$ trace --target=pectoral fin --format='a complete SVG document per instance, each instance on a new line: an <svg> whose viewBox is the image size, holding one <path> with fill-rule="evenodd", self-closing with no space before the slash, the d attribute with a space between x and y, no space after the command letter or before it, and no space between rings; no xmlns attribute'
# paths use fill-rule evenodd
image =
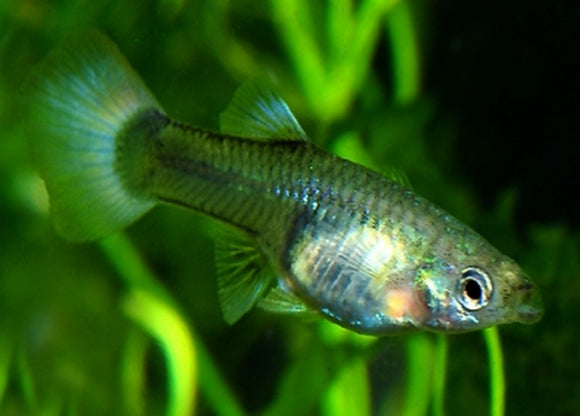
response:
<svg viewBox="0 0 580 416"><path fill-rule="evenodd" d="M405 173L400 169L393 167L383 167L379 172L391 180L403 186L409 190L413 190L413 187L409 179Z"/></svg>
<svg viewBox="0 0 580 416"><path fill-rule="evenodd" d="M278 286L273 287L258 301L257 306L261 309L274 313L283 314L317 314L311 309L288 289Z"/></svg>

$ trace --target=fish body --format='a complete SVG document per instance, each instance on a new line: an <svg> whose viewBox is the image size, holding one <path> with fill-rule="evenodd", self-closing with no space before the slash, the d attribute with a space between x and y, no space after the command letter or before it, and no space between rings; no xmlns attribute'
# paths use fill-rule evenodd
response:
<svg viewBox="0 0 580 416"><path fill-rule="evenodd" d="M296 313L314 311L343 326L358 332L379 335L417 329L452 332L478 329L493 325L512 322L534 323L541 315L537 291L516 263L495 249L477 233L397 181L328 153L310 142L283 100L261 83L253 80L242 85L221 117L219 133L184 124L168 117L113 43L101 34L91 33L58 49L41 65L32 83L32 143L49 193L53 218L60 233L73 241L95 240L129 225L158 203L168 203L199 211L230 225L233 231L224 234L217 244L219 298L225 319L232 324L255 305L274 312Z"/></svg>

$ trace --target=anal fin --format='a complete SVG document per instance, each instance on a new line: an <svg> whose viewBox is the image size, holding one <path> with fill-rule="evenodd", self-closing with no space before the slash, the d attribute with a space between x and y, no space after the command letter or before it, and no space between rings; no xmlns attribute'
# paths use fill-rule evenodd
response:
<svg viewBox="0 0 580 416"><path fill-rule="evenodd" d="M275 275L271 269L269 261L252 236L244 232L226 226L222 226L216 239L216 263L218 290L218 296L224 320L231 325L238 320L253 307L266 290L275 280Z"/></svg>

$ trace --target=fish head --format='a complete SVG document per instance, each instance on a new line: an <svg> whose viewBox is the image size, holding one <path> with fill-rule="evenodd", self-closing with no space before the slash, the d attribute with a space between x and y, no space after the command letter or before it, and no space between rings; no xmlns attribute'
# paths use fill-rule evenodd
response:
<svg viewBox="0 0 580 416"><path fill-rule="evenodd" d="M426 306L429 311L423 325L426 329L449 332L461 332L481 329L496 325L516 322L530 324L538 321L543 313L539 292L523 271L514 261L498 252L492 246L488 248L479 246L479 250L449 258L439 258L427 267L420 268L415 282L419 282L419 289Z"/></svg>

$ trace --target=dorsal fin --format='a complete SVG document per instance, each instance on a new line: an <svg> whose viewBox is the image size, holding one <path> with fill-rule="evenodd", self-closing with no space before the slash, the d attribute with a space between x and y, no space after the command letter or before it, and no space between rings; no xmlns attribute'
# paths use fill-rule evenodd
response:
<svg viewBox="0 0 580 416"><path fill-rule="evenodd" d="M218 296L224 319L228 324L233 324L252 308L265 291L275 280L275 276L270 267L269 262L262 250L258 247L253 237L244 232L221 225L216 240L216 265L218 289Z"/></svg>
<svg viewBox="0 0 580 416"><path fill-rule="evenodd" d="M276 94L266 83L257 79L250 79L242 84L235 93L233 99L220 116L220 132L230 135L265 140L270 139L307 140L307 136L283 99Z"/></svg>

